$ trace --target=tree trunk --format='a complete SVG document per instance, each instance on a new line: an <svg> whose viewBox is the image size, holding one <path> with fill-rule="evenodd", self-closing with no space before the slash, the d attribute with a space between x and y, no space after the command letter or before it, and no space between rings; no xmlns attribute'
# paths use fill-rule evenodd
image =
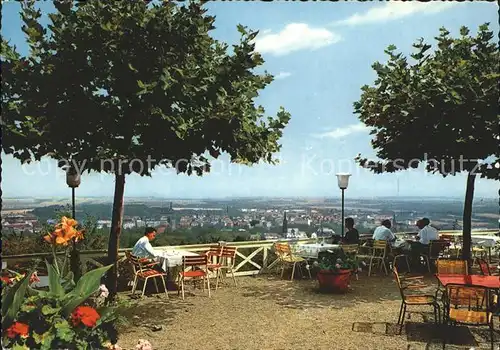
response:
<svg viewBox="0 0 500 350"><path fill-rule="evenodd" d="M115 264L109 271L107 277L107 287L109 291L109 296L108 300L112 301L116 295L117 291L118 263L118 257L119 241L121 233L123 216L124 198L125 175L120 173L115 174L115 186L114 199L112 213L112 221L110 234L108 242L108 264Z"/></svg>
<svg viewBox="0 0 500 350"><path fill-rule="evenodd" d="M465 198L463 214L463 240L462 255L462 259L471 262L471 231L472 227L471 223L472 217L472 207L473 203L474 187L476 175L469 173L467 177L467 181Z"/></svg>

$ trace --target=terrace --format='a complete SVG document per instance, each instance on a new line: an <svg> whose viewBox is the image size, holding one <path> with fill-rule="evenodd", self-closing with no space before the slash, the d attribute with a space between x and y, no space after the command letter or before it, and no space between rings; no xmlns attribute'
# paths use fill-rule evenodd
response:
<svg viewBox="0 0 500 350"><path fill-rule="evenodd" d="M359 280L352 280L349 292L345 294L324 294L319 291L316 279L300 279L292 281L286 278L281 279L272 267L275 257L270 252L273 241L257 241L253 242L235 242L230 245L239 247L235 265L237 286L233 285L230 279L216 291L212 290L212 297L188 284L185 301L171 290L168 300L163 294L149 293L142 299L132 298L127 287L120 293L121 306L120 313L127 321L119 327L119 345L124 349L133 349L140 338L149 340L155 349L289 349L294 348L319 349L436 349L442 347L441 340L446 329L433 324L432 307L410 307L403 333L399 333L397 317L401 303L400 293L392 275L387 276L379 272L368 277L366 271L360 273ZM450 333L447 349L490 349L488 329L483 327L459 327ZM88 263L99 266L103 251L82 252L82 259ZM9 264L34 259L33 255L2 257ZM189 245L191 246L168 247L196 252L205 251L209 245ZM435 276L426 273L425 281L430 291L434 291L437 286ZM495 342L500 345L500 330L498 320L495 324ZM312 240L299 240L298 243L308 243ZM482 232L476 234L491 234L496 231ZM449 235L456 232L441 232Z"/></svg>

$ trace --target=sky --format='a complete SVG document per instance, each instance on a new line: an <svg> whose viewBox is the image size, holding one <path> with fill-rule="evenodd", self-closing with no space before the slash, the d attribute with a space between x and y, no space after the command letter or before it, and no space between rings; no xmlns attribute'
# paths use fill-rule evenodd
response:
<svg viewBox="0 0 500 350"><path fill-rule="evenodd" d="M205 198L263 196L287 197L291 196L330 197L341 196L335 173L352 173L345 195L352 198L390 196L402 196L463 197L465 193L466 175L444 177L424 172L423 168L391 174L374 174L355 165L353 159L359 153L367 157L374 157L369 131L353 112L353 103L359 99L362 85L371 85L376 77L371 65L376 61L385 62L384 50L392 43L407 56L412 52L412 44L420 37L434 45L439 28L444 26L455 36L462 25L468 26L474 34L479 26L487 21L498 36L498 5L494 2L425 2L225 2L217 1L208 4L209 13L216 16L214 38L233 44L239 40L237 25L241 24L259 32L256 41L256 48L265 58L264 69L276 76L275 80L261 94L256 102L264 107L269 115L274 115L280 106L284 106L292 117L281 141L282 149L276 156L281 161L279 165L260 164L250 167L231 165L225 155L213 164L211 173L202 177L179 175L164 168L155 170L152 177L128 176L126 182L125 197ZM63 173L50 158L24 166L9 156L3 155L2 189L4 197L32 196L37 197L54 197L67 196L69 192ZM19 16L19 5L8 1L2 8L2 36L11 40L23 54L27 51ZM113 196L114 176L105 174L85 173L76 196ZM491 180L477 179L474 196L494 198L498 196L499 183ZM44 16L54 10L51 2L39 2Z"/></svg>

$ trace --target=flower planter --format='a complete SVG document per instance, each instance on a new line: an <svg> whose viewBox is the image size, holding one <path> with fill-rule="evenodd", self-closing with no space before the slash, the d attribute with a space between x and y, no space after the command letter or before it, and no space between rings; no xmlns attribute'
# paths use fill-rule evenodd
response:
<svg viewBox="0 0 500 350"><path fill-rule="evenodd" d="M317 274L317 278L319 283L319 287L321 291L338 292L347 292L349 288L351 272L350 270L341 270L337 271L325 270L320 270Z"/></svg>

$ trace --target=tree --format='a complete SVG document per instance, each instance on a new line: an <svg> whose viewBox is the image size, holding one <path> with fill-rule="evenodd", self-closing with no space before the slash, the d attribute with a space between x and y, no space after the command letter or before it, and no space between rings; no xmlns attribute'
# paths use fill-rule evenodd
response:
<svg viewBox="0 0 500 350"><path fill-rule="evenodd" d="M499 179L499 131L498 98L499 94L498 77L499 49L488 23L480 26L476 36L471 36L467 27L461 27L459 38L451 38L447 29L441 28L434 51L430 51L431 46L421 39L412 46L417 50L409 60L392 45L384 52L389 56L387 64L376 63L372 66L378 76L373 86L363 86L360 100L354 103L354 108L361 121L373 129L372 145L379 160L371 161L358 155L356 162L376 173L391 172L418 167L423 162L427 171L445 176L455 175L463 171L468 172L463 217L463 258L470 260L471 232L471 220L474 186L476 175L491 179Z"/></svg>
<svg viewBox="0 0 500 350"><path fill-rule="evenodd" d="M26 58L7 42L2 39L2 86L3 150L23 162L49 156L59 160L59 166L74 166L79 171L102 171L115 174L115 186L111 229L108 247L108 259L116 265L107 278L111 295L115 295L119 239L122 226L125 178L130 172L149 177L155 167L164 166L176 169L177 173L202 175L210 170L210 162L226 152L232 162L249 165L263 161L275 164L273 154L280 150L279 140L290 116L282 107L275 117L265 118L265 110L253 102L260 92L274 79L269 73L256 74L254 70L263 64L262 56L255 52L253 41L258 33L239 25L240 41L232 47L209 36L214 27L215 17L207 15L201 4L193 2L182 6L169 1L154 3L147 1L131 1L109 2L92 0L84 2L61 1L54 2L57 12L48 15L51 22L46 29L40 22L41 13L32 0L22 3L21 14L30 51Z"/></svg>

